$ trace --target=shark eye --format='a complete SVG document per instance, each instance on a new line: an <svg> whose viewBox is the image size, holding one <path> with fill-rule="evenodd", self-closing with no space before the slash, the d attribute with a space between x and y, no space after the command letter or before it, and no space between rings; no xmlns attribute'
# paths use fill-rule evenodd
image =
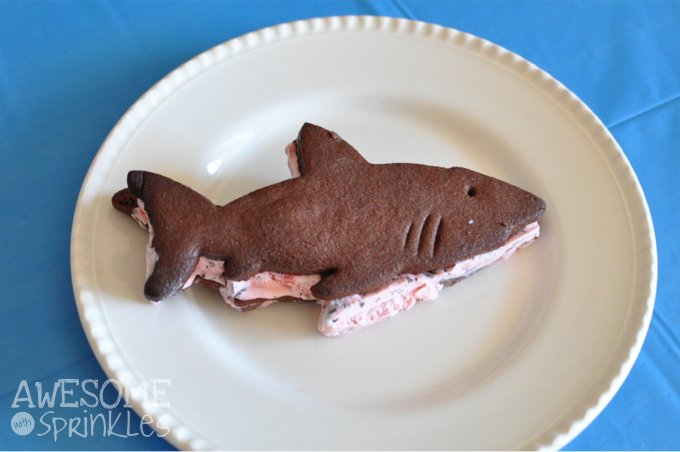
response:
<svg viewBox="0 0 680 452"><path fill-rule="evenodd" d="M474 197L476 194L476 189L473 187L468 187L467 191L467 195L470 197Z"/></svg>

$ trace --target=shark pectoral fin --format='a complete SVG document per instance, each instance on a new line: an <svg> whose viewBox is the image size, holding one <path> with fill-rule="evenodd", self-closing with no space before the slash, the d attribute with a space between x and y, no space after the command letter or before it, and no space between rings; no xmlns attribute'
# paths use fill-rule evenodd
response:
<svg viewBox="0 0 680 452"><path fill-rule="evenodd" d="M189 246L172 255L161 248L157 249L156 260L152 270L146 281L144 289L144 294L146 298L152 301L159 301L175 295L181 291L185 283L195 269L199 259L199 251L198 247Z"/></svg>
<svg viewBox="0 0 680 452"><path fill-rule="evenodd" d="M326 300L333 300L356 294L366 294L378 289L384 282L384 275L373 272L367 268L353 267L351 270L341 269L327 276L322 276L321 280L311 288L311 292L317 299ZM390 279L388 275L387 279Z"/></svg>
<svg viewBox="0 0 680 452"><path fill-rule="evenodd" d="M313 124L305 123L300 131L296 142L297 146L296 153L298 161L298 168L301 176L322 172L331 173L339 171L350 171L359 166L370 164L352 146L335 133Z"/></svg>
<svg viewBox="0 0 680 452"><path fill-rule="evenodd" d="M260 271L260 264L254 261L245 259L227 258L224 265L224 275L226 279L234 281L240 281L248 279L256 274Z"/></svg>

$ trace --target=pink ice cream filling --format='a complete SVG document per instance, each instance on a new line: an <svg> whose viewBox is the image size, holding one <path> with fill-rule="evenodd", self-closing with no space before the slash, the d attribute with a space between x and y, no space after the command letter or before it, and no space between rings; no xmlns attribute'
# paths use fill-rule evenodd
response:
<svg viewBox="0 0 680 452"><path fill-rule="evenodd" d="M331 301L318 301L323 306L317 326L320 332L329 337L343 336L347 334L390 318L402 311L408 310L417 303L436 299L439 293L447 284L463 279L486 267L505 261L518 249L527 246L539 236L539 224L535 222L524 227L520 233L516 234L500 247L494 250L457 263L450 267L432 272L416 274L401 274L375 292L364 295L354 295Z"/></svg>
<svg viewBox="0 0 680 452"><path fill-rule="evenodd" d="M329 337L339 337L390 318L402 311L408 310L417 303L436 299L440 291L452 282L461 280L484 268L507 260L516 250L527 246L539 237L540 229L537 221L526 226L499 248L457 263L445 269L417 274L401 274L372 293L363 295L357 294L329 301L315 299L310 289L321 279L321 275L293 275L267 271L259 273L245 281L231 281L224 278L224 262L201 256L194 271L184 284L183 289L190 287L199 276L220 285L220 293L228 304L239 310L245 309L235 303L235 299L243 301L259 299L267 300L256 307L264 307L276 302L283 297L291 297L302 300L317 301L322 307L317 326L321 333ZM147 249L147 279L152 272L158 258L152 245L153 231L144 208L144 203L138 199L138 208L133 210L132 217L150 233ZM292 177L300 177L296 153L296 143L292 142L284 149L288 157L288 164Z"/></svg>

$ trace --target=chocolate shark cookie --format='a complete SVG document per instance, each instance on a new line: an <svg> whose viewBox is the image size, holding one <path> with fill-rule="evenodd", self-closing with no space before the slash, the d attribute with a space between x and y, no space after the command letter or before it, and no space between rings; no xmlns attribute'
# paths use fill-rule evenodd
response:
<svg viewBox="0 0 680 452"><path fill-rule="evenodd" d="M371 164L337 134L311 124L305 124L287 150L291 172L298 177L262 188L222 206L217 206L195 191L164 176L144 171L130 171L127 187L112 198L115 207L135 217L142 209L152 235L150 271L144 290L146 298L156 301L175 295L196 279L216 283L225 297L239 298L226 287L249 281L263 274L286 275L294 277L316 276L300 293L286 293L281 296L325 302L374 293L404 275L432 274L493 252L509 244L513 238L534 230L531 240L538 236L538 227L530 227L540 219L547 207L540 198L515 186L464 168L445 168L403 163ZM442 286L469 275L439 280Z"/></svg>

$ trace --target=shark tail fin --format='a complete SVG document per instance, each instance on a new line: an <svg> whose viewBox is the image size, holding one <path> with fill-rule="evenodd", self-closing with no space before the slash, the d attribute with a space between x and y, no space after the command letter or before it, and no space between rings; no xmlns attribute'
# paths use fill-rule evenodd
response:
<svg viewBox="0 0 680 452"><path fill-rule="evenodd" d="M179 293L197 265L205 237L206 223L215 217L210 213L215 209L215 205L202 195L179 183L160 175L144 171L130 171L127 179L129 191L140 201L148 217L151 236L147 253L147 278L144 289L145 298L156 302Z"/></svg>

